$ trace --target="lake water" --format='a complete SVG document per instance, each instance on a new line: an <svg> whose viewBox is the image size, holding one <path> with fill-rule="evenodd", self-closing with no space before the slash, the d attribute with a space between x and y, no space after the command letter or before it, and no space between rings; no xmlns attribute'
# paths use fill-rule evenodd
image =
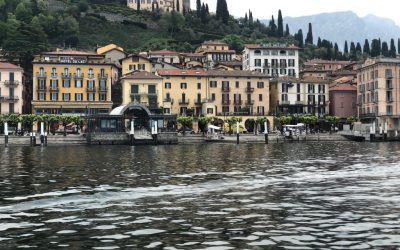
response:
<svg viewBox="0 0 400 250"><path fill-rule="evenodd" d="M12 146L8 148L0 147L0 249L32 248L49 249L216 249L356 249L396 248L400 246L400 143L386 143L321 142L317 143L305 143L236 145L230 144L159 146L72 146L26 147Z"/></svg>

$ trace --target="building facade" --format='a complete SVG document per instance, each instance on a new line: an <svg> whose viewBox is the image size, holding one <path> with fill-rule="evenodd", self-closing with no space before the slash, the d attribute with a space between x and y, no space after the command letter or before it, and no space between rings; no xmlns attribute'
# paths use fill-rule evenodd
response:
<svg viewBox="0 0 400 250"><path fill-rule="evenodd" d="M284 77L271 80L270 86L271 100L270 104L271 112L276 115L283 114L306 114L315 115L320 117L329 114L329 82L324 80L311 78L303 79Z"/></svg>
<svg viewBox="0 0 400 250"><path fill-rule="evenodd" d="M235 58L235 53L237 53L233 50L230 50L228 44L218 41L207 41L203 43L196 49L196 51L194 52L202 54L204 57L204 67L209 68L213 68L217 63L222 62L226 62L233 61Z"/></svg>
<svg viewBox="0 0 400 250"><path fill-rule="evenodd" d="M160 9L164 11L170 11L174 10L183 13L183 8L190 9L190 6L188 6L184 5L190 3L189 1L181 0L127 0L127 6L132 9L137 10L137 9L139 5L140 10L146 10L150 11L154 8L155 9Z"/></svg>
<svg viewBox="0 0 400 250"><path fill-rule="evenodd" d="M396 58L368 58L361 66L358 71L357 78L358 111L360 120L364 123L375 123L375 128L383 127L385 123L389 134L399 130L400 104L400 86L400 59Z"/></svg>
<svg viewBox="0 0 400 250"><path fill-rule="evenodd" d="M339 117L343 119L352 116L357 116L357 86L353 85L351 80L346 82L340 83L335 83L331 84L329 88L330 104L330 115Z"/></svg>
<svg viewBox="0 0 400 250"><path fill-rule="evenodd" d="M257 71L266 75L274 78L287 76L292 77L299 77L299 50L301 49L296 46L292 45L270 44L246 44L244 48L242 56L243 66L243 70Z"/></svg>
<svg viewBox="0 0 400 250"><path fill-rule="evenodd" d="M50 114L54 113L61 114L78 114L82 115L102 113L107 113L112 109L111 92L111 87L118 79L118 68L112 63L107 63L104 56L93 52L73 51L57 51L53 52L45 52L36 56L33 62L33 89L32 112L39 114Z"/></svg>
<svg viewBox="0 0 400 250"><path fill-rule="evenodd" d="M186 114L188 109L192 109L195 115L231 116L234 115L240 116L261 115L267 115L269 110L269 79L264 75L256 72L244 71L206 70L158 70L157 74L163 78L163 88L164 100L171 100L171 113L176 114Z"/></svg>
<svg viewBox="0 0 400 250"><path fill-rule="evenodd" d="M8 63L0 62L0 114L11 113L22 113L23 103L23 70L21 67Z"/></svg>

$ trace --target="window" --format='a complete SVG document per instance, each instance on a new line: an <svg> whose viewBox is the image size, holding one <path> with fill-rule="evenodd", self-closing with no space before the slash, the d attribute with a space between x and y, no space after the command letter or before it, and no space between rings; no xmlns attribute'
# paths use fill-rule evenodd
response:
<svg viewBox="0 0 400 250"><path fill-rule="evenodd" d="M77 68L76 75L77 77L81 77L82 76L82 72L80 68Z"/></svg>
<svg viewBox="0 0 400 250"><path fill-rule="evenodd" d="M82 88L82 80L81 79L77 79L76 81L75 79L75 88Z"/></svg>
<svg viewBox="0 0 400 250"><path fill-rule="evenodd" d="M156 94L156 85L148 85L148 93L151 94Z"/></svg>
<svg viewBox="0 0 400 250"><path fill-rule="evenodd" d="M53 67L51 71L51 76L53 77L57 77L57 75L56 68Z"/></svg>
<svg viewBox="0 0 400 250"><path fill-rule="evenodd" d="M82 101L83 100L82 95L82 93L75 93L75 101Z"/></svg>
<svg viewBox="0 0 400 250"><path fill-rule="evenodd" d="M100 69L100 77L105 77L105 70L104 69Z"/></svg>
<svg viewBox="0 0 400 250"><path fill-rule="evenodd" d="M131 64L130 66L129 64L129 71L135 71L136 69L136 65Z"/></svg>
<svg viewBox="0 0 400 250"><path fill-rule="evenodd" d="M87 82L87 86L88 90L94 90L95 86L94 80L88 80Z"/></svg>
<svg viewBox="0 0 400 250"><path fill-rule="evenodd" d="M94 93L87 93L87 101L94 101L95 99Z"/></svg>
<svg viewBox="0 0 400 250"><path fill-rule="evenodd" d="M392 105L387 105L386 107L387 115L392 115L393 111Z"/></svg>
<svg viewBox="0 0 400 250"><path fill-rule="evenodd" d="M263 95L261 94L259 94L259 101L263 101Z"/></svg>
<svg viewBox="0 0 400 250"><path fill-rule="evenodd" d="M225 113L229 113L229 106L222 106L222 112Z"/></svg>
<svg viewBox="0 0 400 250"><path fill-rule="evenodd" d="M180 107L180 114L182 115L186 115L187 111L187 107Z"/></svg>
<svg viewBox="0 0 400 250"><path fill-rule="evenodd" d="M100 93L99 96L99 101L106 101L106 94L104 93Z"/></svg>
<svg viewBox="0 0 400 250"><path fill-rule="evenodd" d="M314 91L315 89L313 84L308 84L308 93L316 93Z"/></svg>
<svg viewBox="0 0 400 250"><path fill-rule="evenodd" d="M294 67L295 65L295 60L293 59L289 59L288 62L288 66L290 67Z"/></svg>
<svg viewBox="0 0 400 250"><path fill-rule="evenodd" d="M58 93L51 93L51 101L57 101L58 99Z"/></svg>
<svg viewBox="0 0 400 250"><path fill-rule="evenodd" d="M92 68L90 68L89 71L88 76L89 78L93 78L94 77L94 73Z"/></svg>
<svg viewBox="0 0 400 250"><path fill-rule="evenodd" d="M63 88L69 88L70 86L70 80L68 79L64 79L63 82L62 86L63 84Z"/></svg>
<svg viewBox="0 0 400 250"><path fill-rule="evenodd" d="M257 106L257 113L263 115L264 115L264 106Z"/></svg>
<svg viewBox="0 0 400 250"><path fill-rule="evenodd" d="M281 101L283 102L287 102L288 100L288 95L286 94L282 94L281 97Z"/></svg>
<svg viewBox="0 0 400 250"><path fill-rule="evenodd" d="M63 93L63 101L70 101L70 93Z"/></svg>
<svg viewBox="0 0 400 250"><path fill-rule="evenodd" d="M216 97L215 93L212 93L211 96L211 100L214 101L215 101Z"/></svg>
<svg viewBox="0 0 400 250"><path fill-rule="evenodd" d="M171 113L170 108L164 108L163 111L164 114L170 114Z"/></svg>
<svg viewBox="0 0 400 250"><path fill-rule="evenodd" d="M39 70L39 74L40 76L44 76L45 74L44 69L42 66Z"/></svg>
<svg viewBox="0 0 400 250"><path fill-rule="evenodd" d="M235 87L238 88L239 88L239 81L236 81L235 83Z"/></svg>
<svg viewBox="0 0 400 250"><path fill-rule="evenodd" d="M58 87L58 80L51 79L50 82L50 88L54 90L56 90Z"/></svg>
<svg viewBox="0 0 400 250"><path fill-rule="evenodd" d="M210 84L210 88L216 88L217 86L217 81L210 81L209 84Z"/></svg>
<svg viewBox="0 0 400 250"><path fill-rule="evenodd" d="M139 91L138 85L131 85L131 93L134 94L138 94L139 93L138 89Z"/></svg>
<svg viewBox="0 0 400 250"><path fill-rule="evenodd" d="M9 113L14 113L15 112L14 107L14 103L9 103Z"/></svg>
<svg viewBox="0 0 400 250"><path fill-rule="evenodd" d="M261 67L261 59L255 59L254 62L255 66L257 67Z"/></svg>
<svg viewBox="0 0 400 250"><path fill-rule="evenodd" d="M165 89L171 89L171 83L170 82L166 82L165 85Z"/></svg>
<svg viewBox="0 0 400 250"><path fill-rule="evenodd" d="M181 87L181 89L187 89L187 83L182 82L180 85Z"/></svg>
<svg viewBox="0 0 400 250"><path fill-rule="evenodd" d="M64 71L63 72L64 76L68 76L69 74L69 69L68 68L64 68Z"/></svg>
<svg viewBox="0 0 400 250"><path fill-rule="evenodd" d="M298 93L302 92L300 90L300 83L297 83L297 93Z"/></svg>
<svg viewBox="0 0 400 250"><path fill-rule="evenodd" d="M264 82L257 82L257 88L264 88Z"/></svg>
<svg viewBox="0 0 400 250"><path fill-rule="evenodd" d="M201 89L201 83L197 83L197 89Z"/></svg>
<svg viewBox="0 0 400 250"><path fill-rule="evenodd" d="M214 109L212 108L207 108L207 114L214 114Z"/></svg>
<svg viewBox="0 0 400 250"><path fill-rule="evenodd" d="M286 83L282 83L282 93L287 93L288 91L288 84Z"/></svg>
<svg viewBox="0 0 400 250"><path fill-rule="evenodd" d="M45 101L46 99L46 93L41 92L41 93L38 94L38 99L41 101Z"/></svg>

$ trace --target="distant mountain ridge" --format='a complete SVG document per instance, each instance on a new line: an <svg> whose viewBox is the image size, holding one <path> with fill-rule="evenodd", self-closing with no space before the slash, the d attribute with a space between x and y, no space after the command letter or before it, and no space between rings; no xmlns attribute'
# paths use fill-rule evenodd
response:
<svg viewBox="0 0 400 250"><path fill-rule="evenodd" d="M316 44L318 37L337 43L342 50L346 39L350 45L350 41L360 42L362 47L366 38L370 40L376 38L381 38L381 40L390 43L390 39L394 38L397 47L397 40L400 36L400 27L396 25L393 20L386 18L369 15L362 17L357 16L354 12L350 11L343 12L323 13L315 15L298 17L283 17L284 26L288 23L291 35L295 33L302 28L304 37L306 36L308 29L308 23L312 22L314 44ZM264 20L267 25L270 20Z"/></svg>

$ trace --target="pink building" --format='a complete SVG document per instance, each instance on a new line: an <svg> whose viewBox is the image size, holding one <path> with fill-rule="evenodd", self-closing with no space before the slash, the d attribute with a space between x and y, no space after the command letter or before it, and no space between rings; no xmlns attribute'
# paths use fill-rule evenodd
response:
<svg viewBox="0 0 400 250"><path fill-rule="evenodd" d="M23 99L23 70L21 67L8 63L0 62L0 114L9 113L22 113Z"/></svg>
<svg viewBox="0 0 400 250"><path fill-rule="evenodd" d="M331 115L340 117L341 118L346 118L350 116L357 116L357 87L353 85L351 81L341 83L335 83L329 87L330 102L330 106L329 110Z"/></svg>

